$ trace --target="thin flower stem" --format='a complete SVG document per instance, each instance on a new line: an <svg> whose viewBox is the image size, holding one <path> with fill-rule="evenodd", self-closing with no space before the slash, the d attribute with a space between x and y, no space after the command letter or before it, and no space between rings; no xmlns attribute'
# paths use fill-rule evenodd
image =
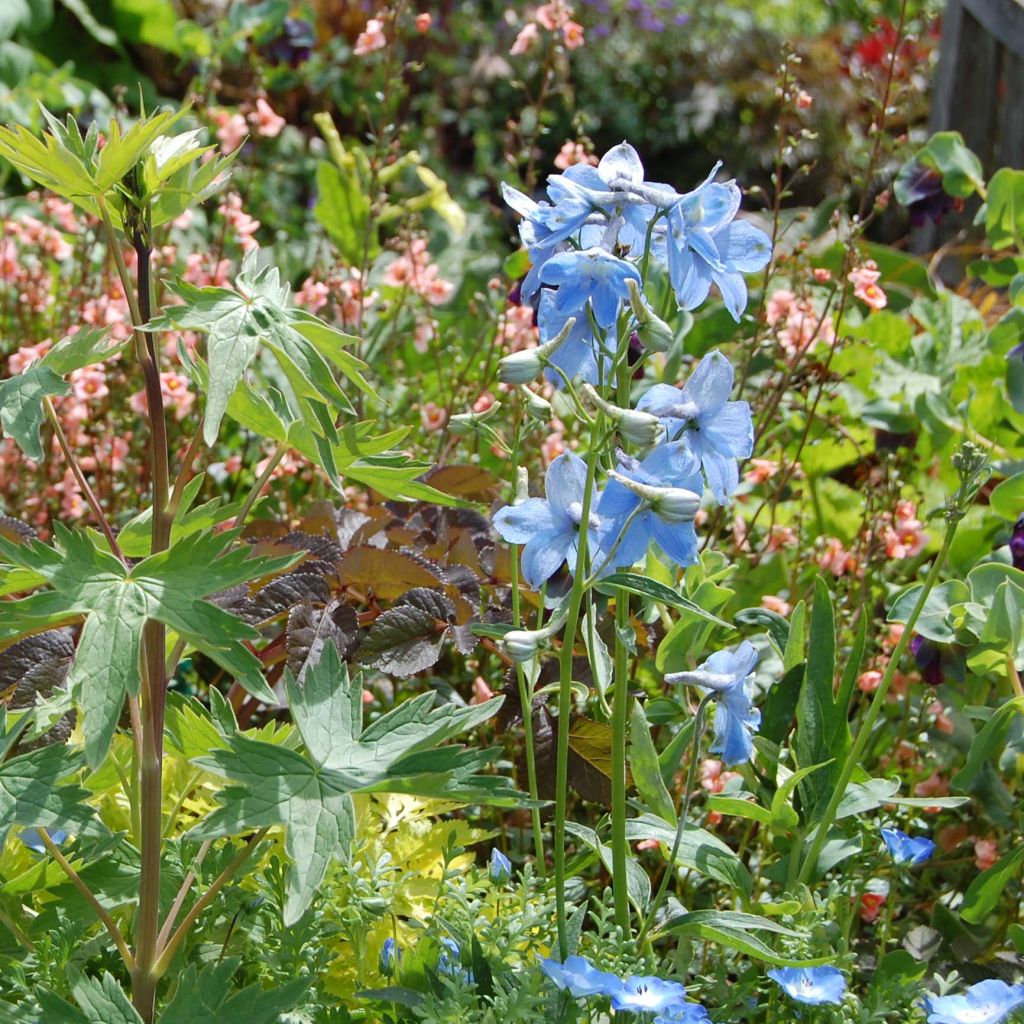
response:
<svg viewBox="0 0 1024 1024"><path fill-rule="evenodd" d="M271 478L274 471L286 455L288 450L285 445L278 445L269 459L263 472L253 486L246 498L233 524L236 529L243 526L248 515L264 488Z"/></svg>
<svg viewBox="0 0 1024 1024"><path fill-rule="evenodd" d="M1024 698L1024 687L1022 684L1021 678L1015 664L1014 656L1011 653L1007 658L1007 671L1016 697L1020 698Z"/></svg>
<svg viewBox="0 0 1024 1024"><path fill-rule="evenodd" d="M613 894L616 923L626 937L630 934L630 907L628 895L628 846L626 836L626 735L630 702L628 669L629 665L629 653L622 635L629 626L630 616L629 595L622 587L616 591L612 716L611 761L612 773L612 829L611 833Z"/></svg>
<svg viewBox="0 0 1024 1024"><path fill-rule="evenodd" d="M942 570L959 522L958 518L949 518L941 548L934 561L922 589L887 665L882 680L877 689L847 757L830 799L817 826L811 846L798 874L798 884L808 884L814 872L828 833L853 774L871 738L873 728L884 707L887 694L900 662L912 636L914 627ZM794 847L793 856L799 856L799 850Z"/></svg>
<svg viewBox="0 0 1024 1024"><path fill-rule="evenodd" d="M168 502L167 513L172 523L180 507L184 490L192 478L191 468L202 442L204 418L200 417L196 430L182 459Z"/></svg>
<svg viewBox="0 0 1024 1024"><path fill-rule="evenodd" d="M123 562L127 561L119 546L110 524L96 496L84 475L80 465L70 446L62 426L49 397L43 397L44 410L53 430L59 446L87 502L92 510L113 554Z"/></svg>
<svg viewBox="0 0 1024 1024"><path fill-rule="evenodd" d="M92 891L67 860L44 828L40 828L38 832L43 843L49 853L90 905L105 927L130 972L135 970L135 962L122 934L117 925Z"/></svg>
<svg viewBox="0 0 1024 1024"><path fill-rule="evenodd" d="M675 836L666 867L655 895L637 938L637 945L640 946L656 920L657 913L665 897L670 879L674 875L676 860L685 830L694 788L701 741L704 729L707 708L713 698L713 694L707 694L700 701L694 719L694 730L691 742L691 757L686 777L683 802L677 823Z"/></svg>
<svg viewBox="0 0 1024 1024"><path fill-rule="evenodd" d="M204 894L190 910L173 934L160 949L158 958L152 969L156 980L163 976L191 926L212 901L223 886L235 875L269 831L269 827L264 827L255 833L215 880Z"/></svg>
<svg viewBox="0 0 1024 1024"><path fill-rule="evenodd" d="M588 554L588 527L599 452L596 443L600 435L603 413L599 412L591 429L591 447L588 453L586 482L583 496L577 557L559 661L558 715L556 769L556 801L553 846L555 872L556 914L560 957L563 961L568 955L568 937L566 928L565 871L565 834L568 774L569 732L573 698L572 693L573 648L579 622L585 583L584 576Z"/></svg>
<svg viewBox="0 0 1024 1024"><path fill-rule="evenodd" d="M204 861L212 844L212 840L205 840L201 845L194 860L181 885L157 939L157 948L164 948L172 932L176 919L195 880L197 871Z"/></svg>

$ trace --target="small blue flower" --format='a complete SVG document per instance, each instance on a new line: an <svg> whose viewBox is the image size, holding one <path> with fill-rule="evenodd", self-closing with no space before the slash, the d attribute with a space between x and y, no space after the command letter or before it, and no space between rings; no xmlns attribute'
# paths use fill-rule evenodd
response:
<svg viewBox="0 0 1024 1024"><path fill-rule="evenodd" d="M643 558L652 542L656 543L670 560L683 567L694 564L697 559L697 539L693 522L665 521L654 507L635 514L643 499L626 485L613 478L608 482L598 507L602 553L594 562L603 570L631 566ZM620 453L618 472L628 479L649 487L681 489L692 492L695 500L694 512L702 489L697 460L681 442L659 445L643 462Z"/></svg>
<svg viewBox="0 0 1024 1024"><path fill-rule="evenodd" d="M606 330L615 324L621 304L630 301L627 280L632 279L639 284L641 280L639 272L633 265L599 248L590 248L585 250L560 253L546 261L540 273L542 283L558 287L553 308L556 314L564 319L577 314L585 317L588 301L598 326Z"/></svg>
<svg viewBox="0 0 1024 1024"><path fill-rule="evenodd" d="M753 450L753 425L749 404L744 401L729 401L734 379L733 367L725 357L715 349L702 358L682 389L659 383L644 394L637 404L637 409L658 417L664 424L669 440L685 439L689 447L701 461L709 487L719 504L726 504L739 482L737 459L749 458Z"/></svg>
<svg viewBox="0 0 1024 1024"><path fill-rule="evenodd" d="M667 213L666 256L670 279L680 306L686 309L697 308L706 298L712 283L718 285L727 309L738 322L747 302L747 287L743 275L762 269L771 257L771 241L765 233L748 222L734 220L740 206L741 194L734 181L718 183L711 180L718 167L698 188L680 198Z"/></svg>
<svg viewBox="0 0 1024 1024"><path fill-rule="evenodd" d="M846 979L842 972L831 966L821 967L771 969L766 974L778 983L783 990L795 1001L810 1005L817 1005L825 1003L839 1004L846 989Z"/></svg>
<svg viewBox="0 0 1024 1024"><path fill-rule="evenodd" d="M610 372L614 354L609 350L602 349L594 337L588 318L584 315L575 316L575 322L568 336L547 359L550 363L560 368L569 380L579 379L596 385L600 379L599 356L606 375ZM568 318L557 313L555 307L557 292L546 288L541 295L538 316L538 325L541 344L546 344L554 339L562 330ZM545 369L545 377L558 389L564 388L564 380L558 372L549 367Z"/></svg>
<svg viewBox="0 0 1024 1024"><path fill-rule="evenodd" d="M752 734L760 727L761 712L752 706L748 683L758 659L757 650L747 641L742 641L734 651L723 651L713 654L695 670L673 673L665 676L665 682L698 686L715 694L717 705L714 721L714 741L710 749L715 753L719 753L728 765L749 762L753 752Z"/></svg>
<svg viewBox="0 0 1024 1024"><path fill-rule="evenodd" d="M379 972L386 977L392 977L398 964L401 960L402 952L400 948L393 937L388 937L384 942L381 948L379 959Z"/></svg>
<svg viewBox="0 0 1024 1024"><path fill-rule="evenodd" d="M560 989L567 991L573 996L579 998L594 995L614 996L622 990L622 981L616 975L596 969L583 956L570 956L563 963L547 958L540 958L540 966L543 973Z"/></svg>
<svg viewBox="0 0 1024 1024"><path fill-rule="evenodd" d="M45 852L46 847L37 828L24 828L19 833L19 837L25 846L37 852ZM60 846L68 839L69 833L62 829L46 829L46 833L55 845Z"/></svg>
<svg viewBox="0 0 1024 1024"><path fill-rule="evenodd" d="M1010 985L999 979L988 979L970 987L964 995L925 998L925 1005L928 1024L1000 1024L1016 1009L1024 1006L1024 985Z"/></svg>
<svg viewBox="0 0 1024 1024"><path fill-rule="evenodd" d="M935 843L926 837L912 837L899 830L882 828L881 834L887 848L897 864L905 864L916 865L927 861L935 851Z"/></svg>
<svg viewBox="0 0 1024 1024"><path fill-rule="evenodd" d="M452 937L441 937L440 942L442 948L437 967L438 972L465 982L474 982L473 972L463 967L460 962L461 951L457 942Z"/></svg>
<svg viewBox="0 0 1024 1024"><path fill-rule="evenodd" d="M494 847L491 852L489 864L489 874L492 880L498 883L503 883L509 880L511 876L512 867L509 858L498 848Z"/></svg>
<svg viewBox="0 0 1024 1024"><path fill-rule="evenodd" d="M642 1013L659 1013L684 1003L686 991L682 984L652 976L633 976L621 983L621 989L612 996L612 1006L617 1011L625 1010Z"/></svg>
<svg viewBox="0 0 1024 1024"><path fill-rule="evenodd" d="M521 562L523 578L536 590L567 561L571 572L575 570L578 551L587 470L582 458L567 452L554 460L549 466L545 476L546 498L530 498L517 505L506 506L498 511L493 518L494 527L507 542L524 545ZM597 551L599 520L596 513L600 497L595 488L592 497L588 527L588 551Z"/></svg>
<svg viewBox="0 0 1024 1024"><path fill-rule="evenodd" d="M672 1007L655 1017L654 1024L711 1024L711 1020L706 1009L703 1005L695 1003L687 1003Z"/></svg>

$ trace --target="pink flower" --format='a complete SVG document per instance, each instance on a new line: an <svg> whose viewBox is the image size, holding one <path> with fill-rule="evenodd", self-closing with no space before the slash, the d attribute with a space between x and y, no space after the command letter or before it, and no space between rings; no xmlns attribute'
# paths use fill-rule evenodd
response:
<svg viewBox="0 0 1024 1024"><path fill-rule="evenodd" d="M8 368L11 375L15 376L20 374L30 365L43 357L53 345L49 339L45 339L34 345L21 347L8 358Z"/></svg>
<svg viewBox="0 0 1024 1024"><path fill-rule="evenodd" d="M482 677L478 676L474 679L472 686L473 695L469 702L471 704L483 704L494 697L494 693L492 689Z"/></svg>
<svg viewBox="0 0 1024 1024"><path fill-rule="evenodd" d="M69 376L74 396L78 401L99 400L108 396L109 392L106 382L106 375L102 367L86 367L75 371Z"/></svg>
<svg viewBox="0 0 1024 1024"><path fill-rule="evenodd" d="M881 682L882 678L882 673L877 670L867 670L858 677L857 684L859 689L863 692L868 693L872 693L877 689Z"/></svg>
<svg viewBox="0 0 1024 1024"><path fill-rule="evenodd" d="M256 101L255 110L249 116L249 120L254 126L260 135L270 138L278 136L286 123L285 119L277 114L275 112L264 98L260 97Z"/></svg>
<svg viewBox="0 0 1024 1024"><path fill-rule="evenodd" d="M786 618L792 610L789 603L776 595L763 595L760 602L762 607Z"/></svg>
<svg viewBox="0 0 1024 1024"><path fill-rule="evenodd" d="M866 923L871 923L876 920L887 898L887 894L883 892L871 891L867 891L861 894L860 903L860 917Z"/></svg>
<svg viewBox="0 0 1024 1024"><path fill-rule="evenodd" d="M860 267L856 268L848 274L848 281L854 285L854 295L870 307L877 310L883 308L887 305L887 297L885 293L877 284L880 274L874 261L869 261Z"/></svg>
<svg viewBox="0 0 1024 1024"><path fill-rule="evenodd" d="M166 406L175 410L175 420L180 421L190 412L195 400L195 396L189 389L189 379L183 374L172 372L162 372L160 376L163 399Z"/></svg>
<svg viewBox="0 0 1024 1024"><path fill-rule="evenodd" d="M425 34L431 26L433 19L431 13L426 11L417 14L415 18L415 24L417 32L421 34Z"/></svg>
<svg viewBox="0 0 1024 1024"><path fill-rule="evenodd" d="M511 47L509 53L514 56L522 55L528 53L539 39L539 30L536 23L530 22L521 29Z"/></svg>
<svg viewBox="0 0 1024 1024"><path fill-rule="evenodd" d="M984 871L990 868L997 862L999 856L997 842L990 838L981 838L976 840L974 844L975 858L975 864L980 871Z"/></svg>
<svg viewBox="0 0 1024 1024"><path fill-rule="evenodd" d="M787 289L776 289L769 297L766 304L766 321L769 326L773 326L781 320L786 319L796 300L795 294Z"/></svg>
<svg viewBox="0 0 1024 1024"><path fill-rule="evenodd" d="M750 468L745 471L744 476L744 480L753 484L759 484L764 482L774 476L779 471L779 463L773 460L757 458L754 458L749 461Z"/></svg>
<svg viewBox="0 0 1024 1024"><path fill-rule="evenodd" d="M359 35L353 53L358 56L363 56L385 47L388 43L383 30L383 20L371 17L367 22L365 30Z"/></svg>
<svg viewBox="0 0 1024 1024"><path fill-rule="evenodd" d="M836 538L831 538L826 541L824 549L817 554L816 561L820 567L839 577L856 570L856 561L853 555L845 549L841 541Z"/></svg>
<svg viewBox="0 0 1024 1024"><path fill-rule="evenodd" d="M420 410L422 423L424 428L428 433L433 433L441 429L445 424L447 417L446 411L435 403L431 401L427 401L422 405Z"/></svg>
<svg viewBox="0 0 1024 1024"><path fill-rule="evenodd" d="M565 141L554 160L554 164L559 170L564 170L571 166L583 163L594 165L598 163L597 157L587 152L584 146L580 142Z"/></svg>
<svg viewBox="0 0 1024 1024"><path fill-rule="evenodd" d="M556 31L571 21L572 9L561 0L553 0L538 8L535 14L535 19L541 26L550 31Z"/></svg>
<svg viewBox="0 0 1024 1024"><path fill-rule="evenodd" d="M325 282L317 281L312 277L308 277L303 283L301 287L295 294L295 302L313 313L317 313L327 304L330 293L329 287Z"/></svg>
<svg viewBox="0 0 1024 1024"><path fill-rule="evenodd" d="M583 26L574 21L568 21L562 28L563 42L567 49L574 50L584 45L584 31Z"/></svg>
<svg viewBox="0 0 1024 1024"><path fill-rule="evenodd" d="M821 283L829 283L832 279L832 272L826 268L819 267L813 269L813 275L816 282Z"/></svg>
<svg viewBox="0 0 1024 1024"><path fill-rule="evenodd" d="M798 109L805 110L809 109L813 103L813 96L804 90L800 90L796 97L796 105Z"/></svg>
<svg viewBox="0 0 1024 1024"><path fill-rule="evenodd" d="M248 135L248 126L246 120L242 114L237 112L218 111L213 114L214 122L219 125L216 135L221 144L222 153L226 155L235 151L242 143Z"/></svg>

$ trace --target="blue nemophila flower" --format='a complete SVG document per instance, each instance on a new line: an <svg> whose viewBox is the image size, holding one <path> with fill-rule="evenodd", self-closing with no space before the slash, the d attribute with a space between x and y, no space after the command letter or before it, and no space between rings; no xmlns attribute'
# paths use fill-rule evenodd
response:
<svg viewBox="0 0 1024 1024"><path fill-rule="evenodd" d="M590 248L585 250L560 253L547 260L540 272L540 279L544 284L558 286L553 311L556 316L564 319L584 312L589 301L595 320L600 327L607 330L615 324L621 304L629 301L628 280L641 281L639 271L631 264L599 248Z"/></svg>
<svg viewBox="0 0 1024 1024"><path fill-rule="evenodd" d="M402 953L400 948L393 937L388 937L384 942L381 948L379 959L379 972L386 977L391 977L394 973L398 964L401 959Z"/></svg>
<svg viewBox="0 0 1024 1024"><path fill-rule="evenodd" d="M502 883L509 880L511 876L512 868L509 858L499 849L496 847L492 849L489 862L489 874L492 880L499 883Z"/></svg>
<svg viewBox="0 0 1024 1024"><path fill-rule="evenodd" d="M631 566L644 557L651 543L656 543L670 560L681 566L693 565L697 559L697 539L692 520L699 506L702 487L697 461L685 445L677 442L660 445L642 461L620 453L617 471L620 479L614 477L609 480L599 505L601 555L594 560L603 570Z"/></svg>
<svg viewBox="0 0 1024 1024"><path fill-rule="evenodd" d="M684 1002L686 994L685 987L680 983L651 976L635 976L626 979L618 992L612 995L612 1006L617 1012L626 1010L641 1013L659 1013Z"/></svg>
<svg viewBox="0 0 1024 1024"><path fill-rule="evenodd" d="M752 706L748 683L758 659L757 650L747 641L742 641L734 651L723 651L713 654L695 670L666 674L665 682L693 685L714 693L717 703L714 721L714 740L710 751L720 754L727 765L748 762L752 754L752 735L760 726L761 715L759 709Z"/></svg>
<svg viewBox="0 0 1024 1024"><path fill-rule="evenodd" d="M35 828L24 828L19 833L19 837L25 846L37 852L45 852L46 848L39 830ZM69 833L63 829L45 829L47 835L55 845L60 846L68 839Z"/></svg>
<svg viewBox="0 0 1024 1024"><path fill-rule="evenodd" d="M667 216L668 230L665 236L666 260L678 303L684 309L694 309L706 299L712 283L718 285L727 309L738 322L747 302L747 287L743 275L763 269L771 255L771 241L765 233L748 222L734 220L741 201L740 191L735 182L718 183L711 180L718 168L696 189L680 198L669 210Z"/></svg>
<svg viewBox="0 0 1024 1024"><path fill-rule="evenodd" d="M439 973L467 982L474 982L474 973L460 964L461 951L458 943L452 937L442 937L440 943L442 948L437 967Z"/></svg>
<svg viewBox="0 0 1024 1024"><path fill-rule="evenodd" d="M637 403L637 408L660 418L665 426L670 440L685 438L687 445L701 461L709 487L719 504L725 504L739 482L737 459L749 458L753 449L753 425L749 404L744 401L729 401L734 379L733 367L725 357L715 349L702 358L682 388L661 384L653 386Z"/></svg>
<svg viewBox="0 0 1024 1024"><path fill-rule="evenodd" d="M711 1020L706 1009L703 1005L695 1003L686 1003L674 1006L660 1013L654 1019L654 1024L711 1024Z"/></svg>
<svg viewBox="0 0 1024 1024"><path fill-rule="evenodd" d="M912 837L900 830L882 828L881 834L886 846L896 863L915 865L925 862L931 857L935 849L935 843L926 837Z"/></svg>
<svg viewBox="0 0 1024 1024"><path fill-rule="evenodd" d="M616 975L601 971L591 965L587 959L581 956L570 956L563 963L547 958L540 958L540 966L543 973L560 989L567 991L576 998L580 998L592 995L614 996L622 989L622 981Z"/></svg>
<svg viewBox="0 0 1024 1024"><path fill-rule="evenodd" d="M782 989L794 1000L801 1003L812 1005L827 1003L839 1004L846 989L846 979L842 972L835 967L824 966L822 967L796 968L792 967L768 970L767 975L779 984Z"/></svg>
<svg viewBox="0 0 1024 1024"><path fill-rule="evenodd" d="M1015 1010L1024 1006L1024 985L1010 985L999 979L988 979L970 987L965 994L940 997L929 997L924 1000L928 1024L1000 1024Z"/></svg>
<svg viewBox="0 0 1024 1024"><path fill-rule="evenodd" d="M545 478L546 498L530 498L517 505L505 506L492 517L496 530L507 542L524 545L521 561L523 578L536 590L558 570L563 563L568 561L570 572L574 571L577 559L587 473L585 461L571 452L558 457L549 465ZM592 495L588 528L588 551L597 551L599 519L596 513L600 498L595 488Z"/></svg>

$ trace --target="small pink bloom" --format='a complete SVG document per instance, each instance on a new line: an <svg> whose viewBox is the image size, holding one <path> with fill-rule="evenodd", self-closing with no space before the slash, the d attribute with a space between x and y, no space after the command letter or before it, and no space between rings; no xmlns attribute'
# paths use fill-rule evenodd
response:
<svg viewBox="0 0 1024 1024"><path fill-rule="evenodd" d="M536 21L543 27L550 31L557 31L571 20L572 9L561 0L553 0L538 8L535 14Z"/></svg>
<svg viewBox="0 0 1024 1024"><path fill-rule="evenodd" d="M554 160L554 164L559 170L564 170L571 166L583 163L597 165L598 161L596 156L587 152L584 146L579 142L565 141Z"/></svg>
<svg viewBox="0 0 1024 1024"><path fill-rule="evenodd" d="M976 840L974 844L975 858L975 864L980 871L984 871L993 866L999 860L998 846L995 840L988 838L982 838Z"/></svg>
<svg viewBox="0 0 1024 1024"><path fill-rule="evenodd" d="M882 673L877 670L867 670L858 677L857 684L859 689L863 692L868 693L872 693L877 689L881 682L882 678Z"/></svg>
<svg viewBox="0 0 1024 1024"><path fill-rule="evenodd" d="M800 90L797 95L796 100L796 105L798 109L805 110L809 109L813 103L813 96L804 90Z"/></svg>
<svg viewBox="0 0 1024 1024"><path fill-rule="evenodd" d="M887 896L884 892L865 891L861 896L860 905L860 916L863 921L870 924L876 920L886 900Z"/></svg>
<svg viewBox="0 0 1024 1024"><path fill-rule="evenodd" d="M417 14L415 18L415 24L417 32L423 34L427 32L431 26L433 19L431 13L425 11Z"/></svg>
<svg viewBox="0 0 1024 1024"><path fill-rule="evenodd" d="M482 413L487 411L494 405L495 399L494 395L489 392L485 392L476 399L471 407L474 413Z"/></svg>
<svg viewBox="0 0 1024 1024"><path fill-rule="evenodd" d="M792 609L789 603L776 595L763 595L761 599L761 607L785 617L789 615Z"/></svg>
<svg viewBox="0 0 1024 1024"><path fill-rule="evenodd" d="M474 679L472 686L473 695L469 702L471 704L483 704L494 697L494 693L492 689L482 677L478 676Z"/></svg>
<svg viewBox="0 0 1024 1024"><path fill-rule="evenodd" d="M779 463L773 460L757 458L752 458L749 463L749 467L744 473L744 480L753 484L759 484L764 482L774 476L779 471Z"/></svg>
<svg viewBox="0 0 1024 1024"><path fill-rule="evenodd" d="M221 144L222 153L227 155L235 151L247 137L248 127L246 120L240 112L230 113L226 111L221 111L214 114L214 119L219 125L216 135Z"/></svg>
<svg viewBox="0 0 1024 1024"><path fill-rule="evenodd" d="M848 279L854 286L854 295L870 307L877 310L883 308L887 305L887 297L884 291L876 284L881 274L872 260L848 273Z"/></svg>
<svg viewBox="0 0 1024 1024"><path fill-rule="evenodd" d="M431 401L427 401L421 408L421 418L424 429L429 433L433 433L441 429L445 424L447 416L446 411L435 403Z"/></svg>
<svg viewBox="0 0 1024 1024"><path fill-rule="evenodd" d="M796 301L796 297L793 292L786 289L776 289L769 297L766 304L766 321L769 326L773 326L778 322L786 318Z"/></svg>
<svg viewBox="0 0 1024 1024"><path fill-rule="evenodd" d="M514 56L522 55L528 53L533 47L539 38L539 30L536 23L530 22L521 29L511 47L509 53Z"/></svg>
<svg viewBox="0 0 1024 1024"><path fill-rule="evenodd" d="M562 28L563 42L567 49L574 50L584 45L584 31L583 26L574 21L568 21Z"/></svg>
<svg viewBox="0 0 1024 1024"><path fill-rule="evenodd" d="M363 56L385 47L388 43L383 30L383 20L372 18L367 21L365 30L359 35L353 52L358 56Z"/></svg>
<svg viewBox="0 0 1024 1024"><path fill-rule="evenodd" d="M106 375L103 369L99 367L87 367L74 371L70 376L70 380L74 397L80 401L99 400L109 396L109 390L106 383Z"/></svg>
<svg viewBox="0 0 1024 1024"><path fill-rule="evenodd" d="M818 267L813 269L813 275L816 282L821 283L829 283L832 279L832 272L826 268Z"/></svg>
<svg viewBox="0 0 1024 1024"><path fill-rule="evenodd" d="M260 97L256 101L255 111L249 115L249 119L260 135L270 138L278 136L286 123L285 119L275 112L264 98Z"/></svg>

